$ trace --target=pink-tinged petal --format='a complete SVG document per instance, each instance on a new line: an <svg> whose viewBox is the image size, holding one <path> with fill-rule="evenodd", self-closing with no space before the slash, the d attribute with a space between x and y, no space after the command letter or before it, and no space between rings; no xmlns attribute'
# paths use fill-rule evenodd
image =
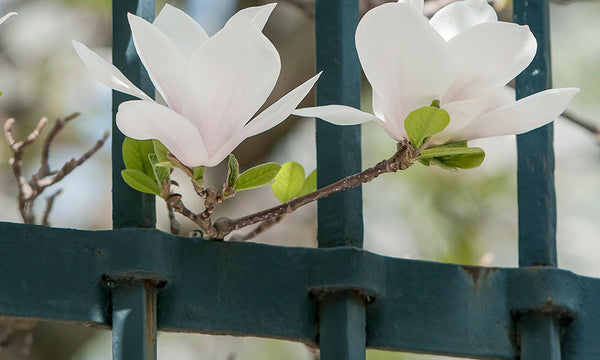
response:
<svg viewBox="0 0 600 360"><path fill-rule="evenodd" d="M4 23L7 19L13 16L18 15L16 12L9 12L0 18L0 24Z"/></svg>
<svg viewBox="0 0 600 360"><path fill-rule="evenodd" d="M178 95L178 91L186 62L186 60L176 45L159 29L154 25L141 18L129 13L128 17L136 50L153 83L171 109L177 112L181 112L181 105Z"/></svg>
<svg viewBox="0 0 600 360"><path fill-rule="evenodd" d="M417 11L417 12L422 14L424 11L424 1L422 0L399 0L396 2L401 3L405 3L407 4Z"/></svg>
<svg viewBox="0 0 600 360"><path fill-rule="evenodd" d="M158 139L184 164L191 167L206 165L208 155L201 136L197 129L190 121L168 108L153 102L136 100L122 103L119 107L116 117L116 122L119 129L128 137L140 140L153 139Z"/></svg>
<svg viewBox="0 0 600 360"><path fill-rule="evenodd" d="M375 115L347 106L341 105L326 105L324 106L320 106L298 109L297 109L291 113L294 115L305 117L312 117L319 118L332 124L345 126L352 125L357 125L377 119Z"/></svg>
<svg viewBox="0 0 600 360"><path fill-rule="evenodd" d="M202 133L207 135L204 139L209 153L214 153L228 139L242 129L264 103L274 87L279 74L281 65L278 52L270 41L252 25L249 19L240 17L206 41L191 57L185 70L185 76L181 84L183 90L181 94L183 115L195 122Z"/></svg>
<svg viewBox="0 0 600 360"><path fill-rule="evenodd" d="M457 134L458 134L484 112L488 105L488 99L484 98L477 98L466 100L453 102L442 105L442 109L448 113L450 117L450 122L446 128L441 133L435 134L432 138L434 144L442 144L447 142Z"/></svg>
<svg viewBox="0 0 600 360"><path fill-rule="evenodd" d="M227 22L225 26L227 26L241 18L249 19L254 26L260 31L262 31L272 12L277 4L275 3L271 3L269 4L245 8L239 11L230 18Z"/></svg>
<svg viewBox="0 0 600 360"><path fill-rule="evenodd" d="M92 51L85 45L77 41L71 41L75 50L88 69L92 74L94 78L103 84L113 89L147 101L153 101L151 97L150 97L132 83L112 64Z"/></svg>
<svg viewBox="0 0 600 360"><path fill-rule="evenodd" d="M454 79L454 66L452 58L449 54L446 43L441 37L428 23L427 19L408 5L403 3L386 3L371 10L364 15L357 28L356 35L356 46L363 69L374 90L380 94L382 102L389 105L385 109L386 121L402 122L409 112L423 106L427 106L435 99L440 99Z"/></svg>
<svg viewBox="0 0 600 360"><path fill-rule="evenodd" d="M451 39L458 34L478 24L488 22L497 22L497 15L494 9L484 0L467 0L455 2L441 9L431 17L430 23L440 34L446 41Z"/></svg>
<svg viewBox="0 0 600 360"><path fill-rule="evenodd" d="M385 130L387 134L397 141L401 141L402 139L407 137L405 128L404 127L404 121L408 113L404 115L400 115L394 110L397 105L394 101L392 101L385 103L381 96L374 90L372 90L372 104L373 110L379 124Z"/></svg>
<svg viewBox="0 0 600 360"><path fill-rule="evenodd" d="M484 96L492 93L506 84L524 70L536 54L537 43L535 38L527 26L521 26L516 24L503 22L489 22L479 24L461 33L447 43L456 60L456 78L443 99L445 102L455 101Z"/></svg>
<svg viewBox="0 0 600 360"><path fill-rule="evenodd" d="M298 105L310 91L322 73L319 73L294 89L263 111L245 126L242 131L244 138L253 136L268 130L285 120L295 110Z"/></svg>
<svg viewBox="0 0 600 360"><path fill-rule="evenodd" d="M153 23L159 29L179 48L184 57L189 58L195 49L199 47L204 41L208 39L208 36L202 27L191 17L181 10L167 3L160 12Z"/></svg>
<svg viewBox="0 0 600 360"><path fill-rule="evenodd" d="M565 109L567 105L579 90L575 88L562 88L546 90L527 97L498 109L482 115L461 133L455 140L469 140L488 137L524 133L544 125L556 119Z"/></svg>

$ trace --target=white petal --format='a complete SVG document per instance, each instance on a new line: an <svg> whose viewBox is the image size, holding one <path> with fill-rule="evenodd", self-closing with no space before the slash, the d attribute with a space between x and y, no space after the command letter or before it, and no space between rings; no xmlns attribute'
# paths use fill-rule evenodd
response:
<svg viewBox="0 0 600 360"><path fill-rule="evenodd" d="M230 138L246 124L264 103L274 87L281 67L278 53L272 43L245 18L241 17L224 28L205 42L191 57L185 70L185 76L182 83L184 89L181 95L184 116L192 120L201 131L209 136L204 138L209 153L214 153L222 144L221 140Z"/></svg>
<svg viewBox="0 0 600 360"><path fill-rule="evenodd" d="M367 113L349 106L339 105L326 105L324 106L320 106L298 109L297 109L291 113L294 115L305 117L312 117L319 118L330 123L343 126L360 124L377 119L373 114Z"/></svg>
<svg viewBox="0 0 600 360"><path fill-rule="evenodd" d="M524 133L544 125L556 119L565 109L567 105L573 97L580 90L575 88L563 88L546 90L527 97L498 109L482 115L474 122L461 134L454 140L470 140L480 138L495 136Z"/></svg>
<svg viewBox="0 0 600 360"><path fill-rule="evenodd" d="M6 14L0 18L0 24L4 23L7 19L15 15L19 15L15 12L10 12Z"/></svg>
<svg viewBox="0 0 600 360"><path fill-rule="evenodd" d="M119 129L128 137L140 140L151 139L158 139L184 164L192 167L205 165L208 156L201 137L197 129L190 121L168 108L153 102L136 100L121 103L116 116L116 122Z"/></svg>
<svg viewBox="0 0 600 360"><path fill-rule="evenodd" d="M497 22L497 15L494 9L484 0L467 0L465 1L457 1L443 8L431 17L430 23L440 34L443 38L447 41L463 31L478 24L486 22Z"/></svg>
<svg viewBox="0 0 600 360"><path fill-rule="evenodd" d="M180 85L182 74L186 61L181 52L173 42L159 29L154 25L141 18L128 12L128 17L136 50L153 83L165 100L171 109L177 112L181 111L180 101L178 95L178 88Z"/></svg>
<svg viewBox="0 0 600 360"><path fill-rule="evenodd" d="M455 58L457 71L455 80L444 97L443 101L449 102L484 96L492 93L506 84L524 70L533 59L537 49L537 41L527 26L522 26L515 24L503 22L487 23L477 25L461 33L447 43Z"/></svg>
<svg viewBox="0 0 600 360"><path fill-rule="evenodd" d="M407 4L417 11L417 12L422 13L424 12L424 1L422 0L399 0L396 2L401 3L405 3Z"/></svg>
<svg viewBox="0 0 600 360"><path fill-rule="evenodd" d="M191 17L181 10L169 4L165 4L153 23L157 27L179 48L184 57L189 58L195 49L203 43L208 37L203 28Z"/></svg>
<svg viewBox="0 0 600 360"><path fill-rule="evenodd" d="M77 53L93 76L97 80L103 84L113 89L147 101L154 101L150 97L132 83L112 64L89 49L88 47L81 43L73 40L72 43Z"/></svg>
<svg viewBox="0 0 600 360"><path fill-rule="evenodd" d="M374 90L380 94L384 107L386 121L402 123L409 112L423 106L427 106L435 99L440 99L454 78L453 72L454 64L448 52L446 43L428 23L425 17L406 4L402 3L386 3L371 10L362 17L356 32L356 46L363 69Z"/></svg>
<svg viewBox="0 0 600 360"><path fill-rule="evenodd" d="M253 25L260 31L262 31L272 12L277 4L275 3L271 3L269 4L245 8L239 11L230 18L227 22L225 26L227 26L241 18L245 18L250 20Z"/></svg>
<svg viewBox="0 0 600 360"><path fill-rule="evenodd" d="M394 109L396 105L394 101L387 103L385 103L381 96L374 90L372 90L372 105L375 116L379 119L376 120L382 119L378 122L380 126L382 126L386 133L397 141L406 138L406 131L404 127L404 121L406 116L402 117L391 115L394 113Z"/></svg>
<svg viewBox="0 0 600 360"><path fill-rule="evenodd" d="M288 93L259 114L249 123L243 129L244 138L253 136L268 130L285 120L290 115L309 92L322 73L319 73Z"/></svg>
<svg viewBox="0 0 600 360"><path fill-rule="evenodd" d="M434 144L442 144L447 142L464 129L483 113L488 106L488 98L476 98L467 100L453 102L442 105L442 109L448 112L450 118L450 122L446 128L440 133L434 135L432 141L433 139Z"/></svg>

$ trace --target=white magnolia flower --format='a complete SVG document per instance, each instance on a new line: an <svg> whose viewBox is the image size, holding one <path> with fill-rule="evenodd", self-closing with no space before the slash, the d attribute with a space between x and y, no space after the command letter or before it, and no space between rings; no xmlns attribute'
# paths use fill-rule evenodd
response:
<svg viewBox="0 0 600 360"><path fill-rule="evenodd" d="M453 3L440 10L429 20L422 14L423 0L405 1L395 3L387 3L370 10L361 20L356 31L356 46L363 70L373 89L373 115L347 106L332 105L295 110L296 115L319 118L338 125L352 125L374 120L397 142L405 138L404 120L411 111L431 104L433 100L440 100L441 107L450 114L450 123L445 130L431 137L431 145L437 145L448 142L527 132L550 122L561 114L578 89L572 88L546 90L516 101L505 93L503 87L528 66L536 53L537 43L528 27L506 22L499 22L493 8L484 0L468 0Z"/></svg>
<svg viewBox="0 0 600 360"><path fill-rule="evenodd" d="M10 12L6 14L0 18L0 24L4 23L7 19L15 15L19 15L15 12Z"/></svg>
<svg viewBox="0 0 600 360"><path fill-rule="evenodd" d="M320 75L313 77L286 95L252 119L274 88L281 69L279 54L271 42L263 35L262 30L276 4L247 8L234 15L220 31L211 37L190 17L182 11L167 4L161 11L152 24L132 14L128 15L134 43L138 54L156 88L169 107L161 106L135 86L114 66L78 42L73 42L75 49L96 79L115 90L129 94L141 99L122 103L116 116L117 127L127 136L136 139L159 139L186 166L215 166L228 156L230 152L246 138L264 132L286 119L310 90Z"/></svg>

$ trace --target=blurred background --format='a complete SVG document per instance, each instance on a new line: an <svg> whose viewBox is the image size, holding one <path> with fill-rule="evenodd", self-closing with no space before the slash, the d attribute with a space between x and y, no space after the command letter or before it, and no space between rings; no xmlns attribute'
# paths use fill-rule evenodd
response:
<svg viewBox="0 0 600 360"><path fill-rule="evenodd" d="M372 252L398 257L490 266L517 266L516 157L514 136L474 141L487 152L486 160L480 168L455 174L417 165L400 174L387 174L364 187L365 247ZM107 0L0 0L0 12L17 11L21 15L10 19L0 27L0 89L4 94L0 102L0 119L16 118L14 134L18 141L26 136L44 115L53 120L77 111L83 114L61 133L51 152L50 164L56 168L89 148L110 125L110 90L92 79L71 47L72 38L82 42L110 60L111 32L111 2ZM559 118L555 126L559 266L584 275L600 277L600 265L597 260L600 235L600 149L597 136L568 120ZM596 68L600 53L599 31L600 2L561 1L552 4L551 11L554 87L580 87L581 91L568 109L571 114L595 127L599 125L600 72ZM110 148L107 143L100 152L56 186L64 191L56 200L50 220L52 226L85 229L111 229ZM266 26L265 33L281 53L282 73L268 105L314 74L314 38L312 2L303 0L281 0ZM317 355L302 345L283 341L235 337L160 333L158 343L159 359L314 359ZM315 166L314 139L314 121L309 119L290 119L269 132L247 140L235 152L243 170L265 161L298 161L310 172ZM111 355L109 331L44 321L35 328L32 359L109 360ZM255 241L279 245L316 246L316 208L314 204L286 217L280 225L258 237ZM168 1L185 10L202 24L209 34L216 32L234 12L240 8L267 3L263 1L229 0ZM20 222L16 201L17 187L7 162L11 154L3 138L0 142L0 221ZM363 127L363 166L368 167L394 153L396 144L374 123ZM234 217L278 204L269 188L239 193L224 211ZM439 357L369 351L368 359L443 359ZM39 165L39 147L33 146L25 155L25 170L31 172ZM494 2L502 20L510 21L512 11L510 1ZM158 227L168 230L168 223L163 200L157 199ZM216 168L209 175L209 183L222 184L224 170ZM363 92L363 109L370 110L370 90L367 83ZM361 2L362 11L385 1L370 0ZM181 219L183 234L195 229L185 219ZM426 9L436 9L442 3L432 0L426 2ZM43 211L44 200L40 198L35 211L39 217ZM188 189L183 198L193 203L193 196ZM302 105L313 105L314 98L309 96ZM157 12L166 1L158 0Z"/></svg>

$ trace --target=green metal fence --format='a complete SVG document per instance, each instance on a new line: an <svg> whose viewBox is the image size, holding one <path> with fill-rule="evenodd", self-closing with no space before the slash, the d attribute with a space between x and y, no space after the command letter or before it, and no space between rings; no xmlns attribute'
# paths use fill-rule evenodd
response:
<svg viewBox="0 0 600 360"><path fill-rule="evenodd" d="M485 359L576 359L587 360L600 358L600 280L584 277L556 268L555 224L556 220L553 179L552 126L518 137L519 235L519 268L486 268L384 257L362 250L362 210L360 189L343 192L319 202L318 248L289 248L248 243L218 242L179 237L155 230L154 198L131 190L120 180L122 135L113 127L113 231L81 231L0 222L0 315L61 320L112 328L114 360L155 359L157 330L258 336L292 340L320 346L322 359L365 359L365 348L453 355ZM358 107L360 98L360 68L353 44L354 30L358 20L358 0L316 0L317 68L327 69L318 85L318 104L341 103ZM342 128L319 122L317 128L318 185L324 185L360 169L360 128ZM515 21L528 24L538 39L539 49L535 61L516 79L519 98L550 87L548 2L543 0L514 0ZM153 0L113 0L114 41L113 60L126 76L149 94L154 91L134 51L125 15L129 11L150 20L155 12ZM127 96L115 92L113 112Z"/></svg>

